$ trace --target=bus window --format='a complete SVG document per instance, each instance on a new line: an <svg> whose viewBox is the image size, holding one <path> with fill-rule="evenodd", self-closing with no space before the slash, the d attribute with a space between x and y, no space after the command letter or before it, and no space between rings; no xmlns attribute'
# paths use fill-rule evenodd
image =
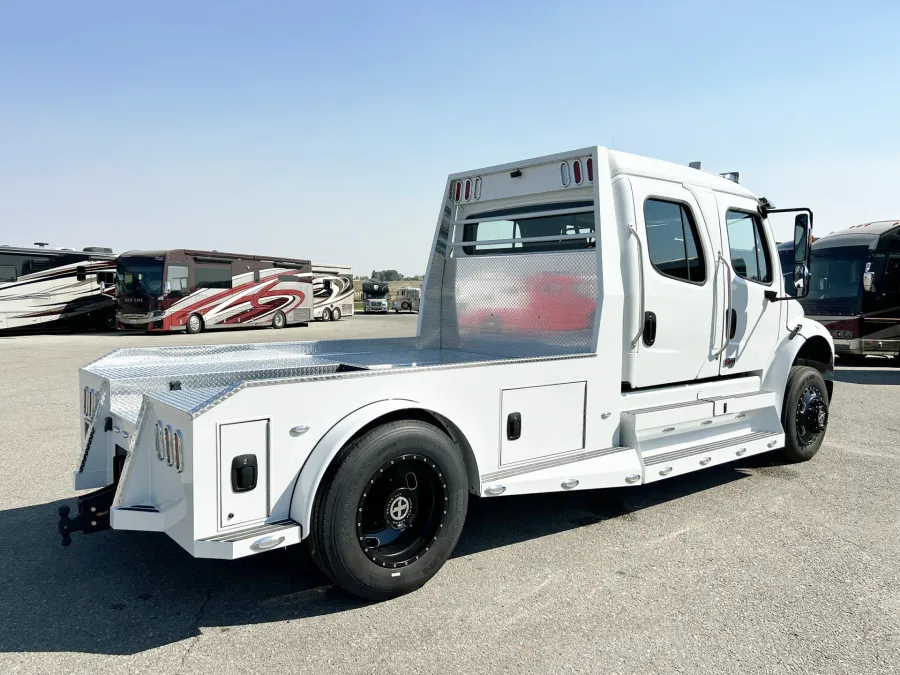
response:
<svg viewBox="0 0 900 675"><path fill-rule="evenodd" d="M171 264L167 267L166 280L169 286L169 298L182 298L188 290L188 267L184 265L179 265Z"/></svg>
<svg viewBox="0 0 900 675"><path fill-rule="evenodd" d="M195 270L196 282L197 289L212 288L228 289L232 288L232 275L230 267L202 267L198 266Z"/></svg>
<svg viewBox="0 0 900 675"><path fill-rule="evenodd" d="M0 282L15 282L17 279L17 269L12 266L0 266Z"/></svg>

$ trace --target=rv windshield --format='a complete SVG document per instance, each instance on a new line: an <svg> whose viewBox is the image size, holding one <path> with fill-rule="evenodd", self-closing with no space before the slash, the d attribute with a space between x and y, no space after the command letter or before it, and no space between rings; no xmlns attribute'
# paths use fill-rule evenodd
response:
<svg viewBox="0 0 900 675"><path fill-rule="evenodd" d="M140 294L152 296L161 296L163 292L163 278L164 256L150 257L136 257L119 257L117 261L116 289L119 296Z"/></svg>
<svg viewBox="0 0 900 675"><path fill-rule="evenodd" d="M825 248L817 251L814 245L811 257L810 295L801 302L811 315L843 314L855 314L860 312L862 291L862 280L868 258L869 248L865 246Z"/></svg>

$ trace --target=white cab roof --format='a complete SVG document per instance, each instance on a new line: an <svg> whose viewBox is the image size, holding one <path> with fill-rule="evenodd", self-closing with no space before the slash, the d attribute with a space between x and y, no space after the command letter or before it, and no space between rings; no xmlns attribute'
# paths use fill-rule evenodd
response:
<svg viewBox="0 0 900 675"><path fill-rule="evenodd" d="M665 161L613 150L608 150L609 156L610 171L612 176L619 174L635 175L669 181L681 184L686 183L748 198L757 201L756 196L748 190L738 184L719 175L707 171Z"/></svg>

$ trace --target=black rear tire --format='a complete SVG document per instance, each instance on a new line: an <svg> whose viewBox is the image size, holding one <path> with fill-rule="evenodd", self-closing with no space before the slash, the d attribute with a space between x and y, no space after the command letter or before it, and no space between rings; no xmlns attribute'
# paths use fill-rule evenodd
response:
<svg viewBox="0 0 900 675"><path fill-rule="evenodd" d="M827 429L829 400L826 385L819 371L809 366L793 366L789 374L782 413L782 420L785 433L785 446L781 453L787 461L793 463L807 461L815 455L822 443Z"/></svg>
<svg viewBox="0 0 900 675"><path fill-rule="evenodd" d="M320 487L314 504L309 542L312 558L335 584L350 593L368 600L381 601L416 590L432 578L449 558L457 544L466 515L468 499L468 480L464 462L456 446L443 431L422 421L402 420L375 428L349 444L339 453ZM396 536L395 543L382 545L374 535L367 535L365 520L371 514L384 518L386 536ZM404 490L411 496L407 506L408 522L392 528L389 519L398 494ZM386 483L392 471L402 466L406 477L396 487ZM394 552L404 537L411 543L399 553ZM406 488L412 482L412 492Z"/></svg>

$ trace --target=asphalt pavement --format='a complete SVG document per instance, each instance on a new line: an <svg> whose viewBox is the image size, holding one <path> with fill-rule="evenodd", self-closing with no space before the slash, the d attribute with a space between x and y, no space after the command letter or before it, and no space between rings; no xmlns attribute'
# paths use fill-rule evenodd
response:
<svg viewBox="0 0 900 675"><path fill-rule="evenodd" d="M58 506L73 502L72 471L78 456L78 367L118 347L132 346L407 335L415 332L415 315L359 316L311 327L186 335L97 334L0 337L0 673L367 673L786 673L900 673L900 370L875 360L861 368L838 368L827 440L813 462L783 466L770 454L640 488L473 500L457 553L434 579L418 592L383 604L364 604L329 586L301 546L231 562L193 559L163 535L109 531L87 537L76 534L69 549L60 547L56 526Z"/></svg>

